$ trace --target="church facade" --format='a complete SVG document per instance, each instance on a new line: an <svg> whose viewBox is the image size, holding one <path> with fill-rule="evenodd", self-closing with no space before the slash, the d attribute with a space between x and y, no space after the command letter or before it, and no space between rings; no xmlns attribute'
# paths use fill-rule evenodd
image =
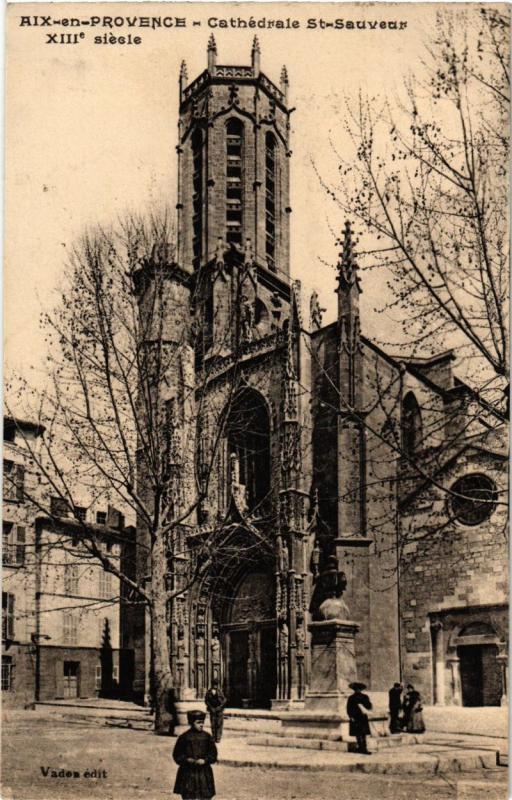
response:
<svg viewBox="0 0 512 800"><path fill-rule="evenodd" d="M277 86L262 73L256 39L248 66L219 65L214 38L209 39L207 69L189 84L184 64L180 76L177 261L168 279L169 315L166 338L176 342L185 327L193 332L193 346L171 384L175 413L186 428L187 387L203 387L180 473L183 485L204 480L207 489L184 535L191 540L223 525L230 545L212 569L169 604L169 637L173 678L180 700L202 699L213 678L219 679L232 707L287 708L305 700L312 668L308 627L316 582L328 558L335 557L347 583L343 598L360 629L356 638L357 675L374 693L386 692L397 679L414 683L428 703L499 704L506 693L506 552L502 498L506 482L501 419L453 375L451 352L427 359L396 360L362 335L359 305L361 286L350 223L346 223L337 268L337 320L324 327L317 293L306 302L290 266L290 112L286 69ZM140 620L135 636L135 690L148 691L150 663L148 623Z"/></svg>

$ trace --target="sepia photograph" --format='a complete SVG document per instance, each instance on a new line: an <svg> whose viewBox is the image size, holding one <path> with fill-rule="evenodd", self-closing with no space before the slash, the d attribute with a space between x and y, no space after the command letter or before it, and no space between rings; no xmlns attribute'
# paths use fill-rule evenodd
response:
<svg viewBox="0 0 512 800"><path fill-rule="evenodd" d="M4 153L4 374L2 594L2 798L12 800L403 800L504 800L508 797L509 353L510 6L498 3L20 2L6 6Z"/></svg>

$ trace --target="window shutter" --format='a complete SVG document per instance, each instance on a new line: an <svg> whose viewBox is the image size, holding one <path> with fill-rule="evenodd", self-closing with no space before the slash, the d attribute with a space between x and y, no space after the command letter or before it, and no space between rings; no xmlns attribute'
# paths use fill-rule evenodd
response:
<svg viewBox="0 0 512 800"><path fill-rule="evenodd" d="M3 522L3 538L2 561L4 565L13 564L12 539L13 523Z"/></svg>
<svg viewBox="0 0 512 800"><path fill-rule="evenodd" d="M14 610L15 598L13 594L4 592L2 594L2 639L14 639Z"/></svg>
<svg viewBox="0 0 512 800"><path fill-rule="evenodd" d="M7 593L3 592L2 595L2 639L4 640L8 638L7 634L8 628L8 599Z"/></svg>
<svg viewBox="0 0 512 800"><path fill-rule="evenodd" d="M25 468L23 464L16 464L16 500L24 500L24 486Z"/></svg>
<svg viewBox="0 0 512 800"><path fill-rule="evenodd" d="M13 484L14 468L14 464L11 460L3 459L3 495L4 499L10 500L15 499L15 487Z"/></svg>
<svg viewBox="0 0 512 800"><path fill-rule="evenodd" d="M26 540L25 527L17 524L16 528L16 532L17 536L16 541L16 549L15 558L16 564L24 564L25 558L25 544Z"/></svg>
<svg viewBox="0 0 512 800"><path fill-rule="evenodd" d="M68 612L64 612L63 619L63 635L64 643L67 644L69 643L70 619L70 616Z"/></svg>
<svg viewBox="0 0 512 800"><path fill-rule="evenodd" d="M8 638L13 639L15 638L14 633L14 610L15 598L13 594L8 594L8 625L9 629L8 634Z"/></svg>
<svg viewBox="0 0 512 800"><path fill-rule="evenodd" d="M3 614L2 623L2 633L4 639L14 639L14 595L7 593L2 593L2 610Z"/></svg>

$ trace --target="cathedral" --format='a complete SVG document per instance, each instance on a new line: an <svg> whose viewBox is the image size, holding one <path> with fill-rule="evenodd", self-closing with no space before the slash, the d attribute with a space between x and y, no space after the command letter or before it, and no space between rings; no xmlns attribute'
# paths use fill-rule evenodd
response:
<svg viewBox="0 0 512 800"><path fill-rule="evenodd" d="M328 560L336 561L350 618L360 625L354 646L358 677L374 693L385 693L398 679L414 683L428 703L497 706L506 698L507 607L504 514L500 502L506 466L501 419L489 408L472 414L480 399L453 372L454 355L450 350L432 358L396 359L362 335L360 315L361 281L350 222L345 222L337 268L337 320L324 326L318 294L305 299L290 263L290 114L286 68L276 85L261 70L259 45L255 38L249 66L219 65L214 37L209 38L206 70L189 83L184 63L180 73L176 263L167 282L169 302L165 338L177 343L184 329L193 331L193 348L174 375L173 411L182 421L181 487L204 481L204 496L183 536L193 542L222 526L228 545L209 571L169 603L170 663L179 700L200 700L214 677L219 680L232 707L288 709L303 703L312 676L309 624L314 613L315 586ZM150 665L148 621L140 623L135 638L135 690L147 693ZM203 387L193 426L185 408L191 398L185 387Z"/></svg>

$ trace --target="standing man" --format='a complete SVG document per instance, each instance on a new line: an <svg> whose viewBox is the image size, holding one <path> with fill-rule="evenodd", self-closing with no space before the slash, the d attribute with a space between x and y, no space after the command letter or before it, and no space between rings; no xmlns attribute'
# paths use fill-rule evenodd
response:
<svg viewBox="0 0 512 800"><path fill-rule="evenodd" d="M191 710L187 715L190 726L189 730L179 736L174 747L173 756L175 762L179 765L174 788L174 793L182 796L183 800L211 800L215 794L215 787L213 773L211 765L217 761L217 750L212 736L203 730L206 713L199 710Z"/></svg>
<svg viewBox="0 0 512 800"><path fill-rule="evenodd" d="M210 715L212 736L217 743L221 742L223 726L223 713L227 701L221 690L218 687L218 679L214 678L210 689L206 692L205 699L205 703Z"/></svg>
<svg viewBox="0 0 512 800"><path fill-rule="evenodd" d="M390 731L392 734L400 732L401 728L400 727L399 715L402 708L402 701L401 697L403 689L402 684L395 682L393 686L389 691L389 699Z"/></svg>
<svg viewBox="0 0 512 800"><path fill-rule="evenodd" d="M353 690L353 694L347 699L347 714L350 720L349 731L349 735L353 736L357 739L358 752L364 754L370 754L367 748L366 740L366 736L370 734L370 730L368 716L367 712L372 709L372 705L368 695L362 693L366 687L365 683L355 682L348 685Z"/></svg>

